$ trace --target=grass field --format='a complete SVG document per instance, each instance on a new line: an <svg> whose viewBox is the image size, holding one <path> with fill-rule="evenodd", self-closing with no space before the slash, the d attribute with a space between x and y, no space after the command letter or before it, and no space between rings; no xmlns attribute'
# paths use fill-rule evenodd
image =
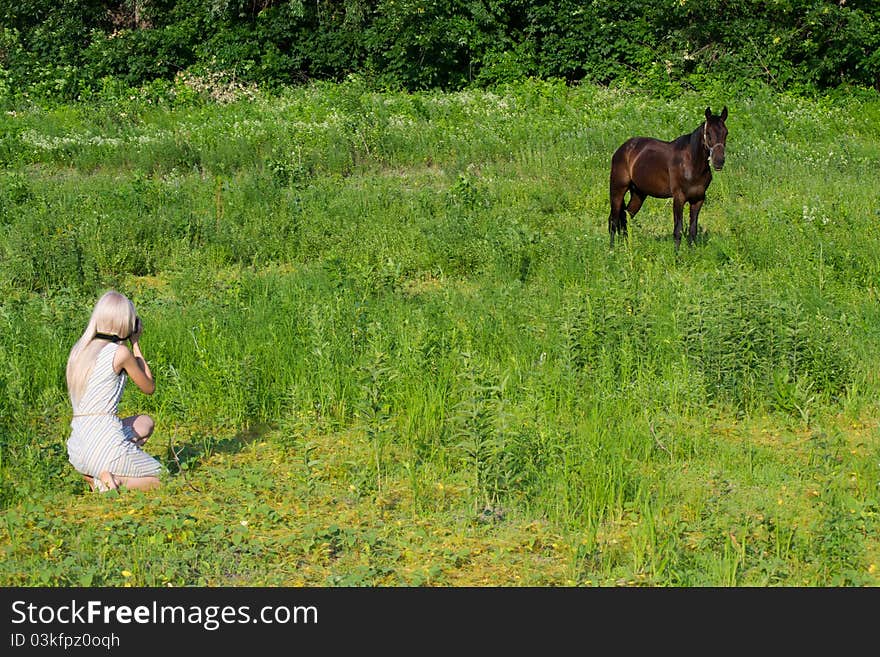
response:
<svg viewBox="0 0 880 657"><path fill-rule="evenodd" d="M353 79L265 94L251 91L228 103L205 102L189 87L163 98L128 91L81 105L46 107L7 100L0 124L0 584L6 586L405 586L878 586L880 570L880 96L868 93L809 99L759 89L731 95L722 87L667 100L634 90L528 82L493 91L376 93ZM93 494L66 460L70 410L63 376L66 358L100 293L111 286L132 297L146 325L142 346L158 382L152 398L128 386L119 411L151 413L158 426L146 449L168 465L167 484L153 493ZM607 183L610 154L634 134L670 139L697 128L707 107L729 106L727 163L709 187L696 246L673 249L671 202L650 198L630 226L629 240L609 249Z"/></svg>

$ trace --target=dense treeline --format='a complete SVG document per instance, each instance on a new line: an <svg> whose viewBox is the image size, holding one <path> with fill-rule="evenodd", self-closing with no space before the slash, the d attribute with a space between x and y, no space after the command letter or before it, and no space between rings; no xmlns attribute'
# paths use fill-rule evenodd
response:
<svg viewBox="0 0 880 657"><path fill-rule="evenodd" d="M55 0L0 0L0 93L22 92L71 100L91 94L111 80L133 86L171 80L180 72L219 73L239 81L266 84L296 84L312 80L340 80L354 73L388 89L460 89L469 85L486 86L528 76L603 83L627 82L659 89L697 85L707 77L725 82L759 80L777 88L827 89L844 85L880 88L880 4L874 0L461 0Z"/></svg>

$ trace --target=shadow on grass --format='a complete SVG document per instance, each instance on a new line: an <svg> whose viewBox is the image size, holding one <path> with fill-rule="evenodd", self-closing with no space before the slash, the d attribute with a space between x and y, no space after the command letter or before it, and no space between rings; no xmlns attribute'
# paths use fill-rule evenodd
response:
<svg viewBox="0 0 880 657"><path fill-rule="evenodd" d="M174 475L197 471L205 461L215 454L233 454L241 452L246 446L263 438L272 428L268 425L257 425L231 435L218 435L214 432L194 433L185 442L176 444L173 439L168 443L163 460L170 473Z"/></svg>
<svg viewBox="0 0 880 657"><path fill-rule="evenodd" d="M688 228L686 223L685 225L680 244L679 251L689 248L702 247L710 246L713 243L715 236L711 229L698 224L698 231L693 245L688 245ZM675 249L672 229L660 231L641 230L638 239L650 243L662 245L668 244L671 249ZM615 237L614 245L626 245L630 244L630 237L624 237L619 235ZM611 245L610 250L613 252L615 247ZM632 234L634 229L631 226L630 233Z"/></svg>

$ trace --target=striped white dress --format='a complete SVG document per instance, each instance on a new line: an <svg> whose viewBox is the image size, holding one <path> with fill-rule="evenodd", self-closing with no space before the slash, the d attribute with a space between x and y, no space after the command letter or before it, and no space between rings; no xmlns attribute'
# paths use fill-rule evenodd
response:
<svg viewBox="0 0 880 657"><path fill-rule="evenodd" d="M102 471L108 471L115 475L131 477L156 476L164 471L164 466L131 441L136 437L129 427L124 426L117 413L118 406L128 377L124 370L118 374L114 372L113 365L114 356L120 345L111 341L99 353L82 397L74 412L71 424L71 434L67 442L69 461L78 472L95 477Z"/></svg>

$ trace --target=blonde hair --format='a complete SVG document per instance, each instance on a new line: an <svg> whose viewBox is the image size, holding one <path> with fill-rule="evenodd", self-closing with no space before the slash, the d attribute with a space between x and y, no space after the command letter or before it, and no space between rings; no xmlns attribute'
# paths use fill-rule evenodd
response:
<svg viewBox="0 0 880 657"><path fill-rule="evenodd" d="M96 333L115 335L124 340L124 336L130 336L134 330L137 319L137 313L132 302L124 295L114 290L109 290L102 295L96 303L85 331L71 349L66 368L66 376L69 396L75 410L85 390L86 384L93 368L99 351L107 343L103 340L95 340Z"/></svg>

